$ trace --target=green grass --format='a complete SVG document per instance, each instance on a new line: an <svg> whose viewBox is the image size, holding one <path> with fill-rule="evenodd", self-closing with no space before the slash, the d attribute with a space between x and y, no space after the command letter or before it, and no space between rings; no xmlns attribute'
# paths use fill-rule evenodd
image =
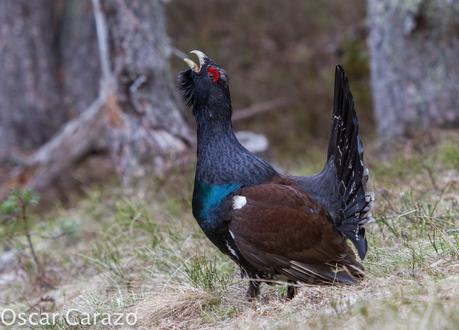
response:
<svg viewBox="0 0 459 330"><path fill-rule="evenodd" d="M217 287L221 290L226 288L230 282L232 277L232 267L228 267L227 263L219 263L215 260L209 260L202 256L196 256L184 264L184 268L188 281L193 285L204 290L215 291Z"/></svg>
<svg viewBox="0 0 459 330"><path fill-rule="evenodd" d="M63 311L73 308L89 312L137 312L140 326L166 328L246 328L259 329L312 328L403 329L458 328L459 302L459 186L458 147L447 141L420 152L404 152L383 161L370 157L371 188L376 194L375 222L368 226L369 251L364 263L368 277L356 287L330 287L307 286L300 288L298 296L287 303L284 287L263 285L260 299L252 303L245 298L246 280L240 279L237 267L207 240L190 214L190 199L193 169L174 175L166 182L153 182L142 190L128 191L113 187L88 189L86 198L70 209L56 209L34 223L33 240L40 258L46 265L54 284L53 288L41 289L23 280L23 269L29 267L26 261L14 262L6 269L0 271L0 309L7 307L18 311L35 310ZM321 157L315 156L304 164L294 159L287 167L297 173L309 172L320 167ZM2 276L13 271L17 277L7 284L2 283ZM59 324L47 329L64 329L65 325ZM39 301L44 297L52 297L49 301ZM17 244L24 245L25 241L19 239Z"/></svg>

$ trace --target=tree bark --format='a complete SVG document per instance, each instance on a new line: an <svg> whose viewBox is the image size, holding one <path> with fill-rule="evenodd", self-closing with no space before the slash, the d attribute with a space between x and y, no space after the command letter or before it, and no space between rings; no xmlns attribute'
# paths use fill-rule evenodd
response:
<svg viewBox="0 0 459 330"><path fill-rule="evenodd" d="M56 44L56 30L58 21L56 17L56 7L53 0L35 1L22 0L14 1L0 1L0 143L0 160L13 151L22 150L29 150L42 144L54 134L65 119L65 114L60 107L58 75L58 64L54 55Z"/></svg>
<svg viewBox="0 0 459 330"><path fill-rule="evenodd" d="M62 12L62 21L59 42L60 47L59 52L62 77L62 98L69 117L73 118L77 116L90 106L93 101L98 97L99 91L99 82L101 74L98 52L98 47L93 8L91 1L85 0L65 0Z"/></svg>
<svg viewBox="0 0 459 330"><path fill-rule="evenodd" d="M379 136L382 140L387 142L398 136L407 136L418 130L424 130L434 127L459 127L459 67L457 63L459 52L459 1L431 0L368 0L369 36L368 41L370 53L372 89Z"/></svg>
<svg viewBox="0 0 459 330"><path fill-rule="evenodd" d="M159 0L150 1L134 0L103 1L109 34L111 69L116 80L116 97L117 105L110 107L109 118L110 149L113 159L122 178L126 180L135 177L144 175L146 169L153 169L156 174L161 173L176 154L185 151L192 141L192 135L180 113L180 107L170 73L169 60L171 52L165 28L165 15L163 2Z"/></svg>
<svg viewBox="0 0 459 330"><path fill-rule="evenodd" d="M74 45L74 56L64 55L65 63L70 63L64 74L68 88L64 88L65 94L73 105L77 116L65 124L55 136L24 161L22 165L14 170L10 178L0 185L0 199L10 188L18 186L31 188L41 191L53 183L61 175L94 150L107 150L124 184L130 184L134 178L150 173L160 175L177 161L176 157L187 150L192 143L192 135L180 112L180 107L170 75L169 63L170 49L165 29L163 0L144 1L138 0L92 1L92 21L87 18L81 3L69 0L83 16L87 25L80 31L71 30L66 34L84 40L87 44L77 47L78 42L65 41L71 50ZM93 92L94 71L99 73L97 90ZM92 63L93 59L86 60L93 52L97 53L97 67ZM97 95L87 109L81 110L93 94ZM92 45L93 35L97 45ZM89 74L83 70L93 70Z"/></svg>

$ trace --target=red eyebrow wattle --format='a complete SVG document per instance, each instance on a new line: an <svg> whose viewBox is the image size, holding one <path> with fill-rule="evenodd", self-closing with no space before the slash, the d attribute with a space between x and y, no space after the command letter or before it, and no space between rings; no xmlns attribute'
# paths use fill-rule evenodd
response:
<svg viewBox="0 0 459 330"><path fill-rule="evenodd" d="M211 73L214 76L211 78L214 83L217 83L219 79L220 75L219 71L214 67L213 66L209 66L207 70L207 71L209 78Z"/></svg>

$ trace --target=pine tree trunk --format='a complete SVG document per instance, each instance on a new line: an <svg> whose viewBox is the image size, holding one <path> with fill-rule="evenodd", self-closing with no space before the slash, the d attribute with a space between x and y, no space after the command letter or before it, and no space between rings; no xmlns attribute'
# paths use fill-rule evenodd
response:
<svg viewBox="0 0 459 330"><path fill-rule="evenodd" d="M54 0L33 1L23 0L2 0L0 6L0 160L6 157L8 153L19 150L29 150L42 144L52 136L65 119L65 114L60 107L58 75L58 64L54 55L56 44L56 30L57 26L56 11Z"/></svg>
<svg viewBox="0 0 459 330"><path fill-rule="evenodd" d="M64 175L95 149L108 151L123 183L130 183L132 179L148 174L161 174L177 161L177 157L188 151L193 139L191 133L180 112L181 106L176 96L169 65L170 50L165 28L164 2L160 0L143 1L139 0L94 0L90 1L65 0L61 9L62 17L58 50L42 54L47 59L40 63L41 56L36 60L47 69L58 63L60 75L45 76L51 70L35 73L28 60L25 75L35 75L49 84L49 88L33 85L41 90L30 96L30 103L19 109L18 125L27 122L27 115L32 111L29 107L49 95L50 101L39 108L46 122L32 121L32 128L39 133L56 113L60 115L53 128L70 112L74 117L63 125L57 134L24 161L22 165L16 168L8 179L0 183L0 198L12 187L19 186L42 190L53 184L59 176ZM34 48L29 43L46 43L50 35L37 35L31 32L32 41L11 40L9 44L13 59L19 52L18 46ZM11 102L17 97L23 97L21 90L2 84L0 88L0 99L3 95ZM52 8L57 2L49 1L48 6L42 1L23 2L41 5L34 14L39 15L44 8ZM1 103L2 126L10 127L2 122L9 114ZM5 5L16 6L14 0L1 2L5 10L13 10ZM46 12L37 22L43 23L50 19L50 13ZM14 135L8 130L0 128L0 137ZM35 142L41 143L54 131L50 129L49 133ZM58 105L61 98L66 111L62 111ZM20 71L13 65L15 75ZM18 129L15 136L20 137Z"/></svg>
<svg viewBox="0 0 459 330"><path fill-rule="evenodd" d="M192 134L183 120L172 80L168 61L171 53L165 29L165 18L164 5L162 1L123 0L113 1L108 0L103 2L109 32L111 49L110 49L112 68L117 84L116 96L117 106L111 108L109 119L109 134L111 154L119 172L125 180L145 174L145 170L153 170L159 174L167 167L167 163L174 160L176 154L185 151L190 144Z"/></svg>
<svg viewBox="0 0 459 330"><path fill-rule="evenodd" d="M459 1L429 0L368 0L369 34L368 40L371 60L371 75L375 114L377 119L378 133L384 142L399 136L406 136L418 130L424 130L433 127L459 127L459 67L457 63L459 56Z"/></svg>
<svg viewBox="0 0 459 330"><path fill-rule="evenodd" d="M93 8L91 1L85 0L65 0L62 12L62 21L59 40L60 49L59 47L62 78L62 97L64 105L70 118L72 118L82 113L97 97L99 93L100 77L101 76L96 32Z"/></svg>

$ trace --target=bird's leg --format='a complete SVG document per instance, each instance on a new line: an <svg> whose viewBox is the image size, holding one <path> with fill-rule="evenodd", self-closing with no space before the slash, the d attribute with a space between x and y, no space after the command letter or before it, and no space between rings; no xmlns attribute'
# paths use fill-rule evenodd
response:
<svg viewBox="0 0 459 330"><path fill-rule="evenodd" d="M246 295L249 299L250 300L256 299L258 296L260 292L260 282L251 280L249 282L249 286Z"/></svg>
<svg viewBox="0 0 459 330"><path fill-rule="evenodd" d="M288 285L287 288L287 300L289 300L293 299L297 291L297 290L296 286L292 285Z"/></svg>

